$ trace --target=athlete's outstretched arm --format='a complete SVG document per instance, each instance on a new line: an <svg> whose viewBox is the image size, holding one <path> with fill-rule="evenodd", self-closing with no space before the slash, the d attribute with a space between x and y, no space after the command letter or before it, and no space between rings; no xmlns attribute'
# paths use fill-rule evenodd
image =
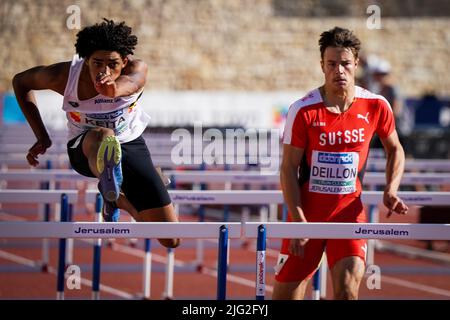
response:
<svg viewBox="0 0 450 320"><path fill-rule="evenodd" d="M100 76L95 84L95 88L99 93L113 98L130 95L135 93L142 89L145 86L148 68L146 63L138 59L133 59L130 55L127 59L127 63L120 76L115 81L111 79L109 75L104 74Z"/></svg>
<svg viewBox="0 0 450 320"><path fill-rule="evenodd" d="M12 82L16 98L21 109L36 137L37 141L30 149L26 157L30 165L36 166L40 163L37 160L38 155L44 153L51 145L51 141L41 118L37 105L35 97L32 90L36 90L49 89L57 92L63 95L64 93L70 66L70 62L64 62L46 66L38 66L22 72L15 75Z"/></svg>
<svg viewBox="0 0 450 320"><path fill-rule="evenodd" d="M394 130L387 138L381 139L385 150L387 159L386 166L386 185L383 199L385 206L389 209L387 217L391 216L393 212L400 214L407 214L408 207L404 203L397 195L404 169L405 163L405 156L403 148L401 145L396 131Z"/></svg>

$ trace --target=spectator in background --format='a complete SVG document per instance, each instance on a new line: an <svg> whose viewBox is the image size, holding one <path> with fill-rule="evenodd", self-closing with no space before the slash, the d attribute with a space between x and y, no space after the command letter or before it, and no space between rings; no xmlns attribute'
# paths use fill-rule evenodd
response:
<svg viewBox="0 0 450 320"><path fill-rule="evenodd" d="M385 61L378 56L374 54L370 54L366 55L363 54L359 59L359 66L357 70L356 77L356 84L374 93L378 91L379 85L375 77L375 73L379 69L380 61Z"/></svg>
<svg viewBox="0 0 450 320"><path fill-rule="evenodd" d="M408 137L412 132L414 124L414 118L413 114L404 103L397 86L394 85L391 75L391 66L389 62L383 59L378 59L373 69L373 78L374 82L372 90L376 93L386 98L390 104L392 108L400 141L404 148L406 153L410 155L408 141ZM380 144L379 140L372 145L379 148L383 147Z"/></svg>

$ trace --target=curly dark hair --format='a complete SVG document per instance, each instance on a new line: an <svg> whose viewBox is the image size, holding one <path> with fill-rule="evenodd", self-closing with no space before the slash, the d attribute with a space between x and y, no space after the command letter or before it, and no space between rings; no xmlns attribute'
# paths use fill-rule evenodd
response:
<svg viewBox="0 0 450 320"><path fill-rule="evenodd" d="M138 41L136 36L131 34L132 28L125 25L125 22L116 23L112 20L109 20L104 18L102 23L87 27L84 28L77 33L77 40L75 44L76 51L80 57L85 58L90 56L94 52L98 50L114 51L118 52L124 59L128 54L132 54Z"/></svg>
<svg viewBox="0 0 450 320"><path fill-rule="evenodd" d="M338 27L334 28L324 32L320 36L319 43L321 55L322 60L323 58L326 47L332 47L349 48L354 55L355 59L357 58L361 47L361 43L359 39L350 30Z"/></svg>

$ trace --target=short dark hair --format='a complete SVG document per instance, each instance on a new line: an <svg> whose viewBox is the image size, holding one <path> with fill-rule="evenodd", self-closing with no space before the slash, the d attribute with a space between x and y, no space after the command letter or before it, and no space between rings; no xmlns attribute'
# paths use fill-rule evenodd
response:
<svg viewBox="0 0 450 320"><path fill-rule="evenodd" d="M326 47L331 47L350 48L354 55L355 59L357 58L361 47L361 43L359 39L350 30L338 27L334 27L334 28L324 32L320 36L319 43L321 55L321 58L323 58Z"/></svg>
<svg viewBox="0 0 450 320"><path fill-rule="evenodd" d="M118 52L124 59L128 54L132 54L137 44L137 37L131 34L132 28L125 25L125 22L116 23L112 20L109 20L104 18L102 23L87 27L78 32L77 36L77 40L75 44L76 51L80 57L85 58L90 56L94 52L98 50L114 51Z"/></svg>

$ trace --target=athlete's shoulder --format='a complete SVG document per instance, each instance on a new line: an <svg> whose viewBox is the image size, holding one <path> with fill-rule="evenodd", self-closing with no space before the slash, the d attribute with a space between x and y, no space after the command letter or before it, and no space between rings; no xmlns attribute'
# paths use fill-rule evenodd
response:
<svg viewBox="0 0 450 320"><path fill-rule="evenodd" d="M390 109L391 109L391 107L389 103L385 97L381 95L377 94L374 93L364 88L357 86L355 86L355 98L364 100L366 102L371 104L376 107L382 107L382 108L386 107Z"/></svg>
<svg viewBox="0 0 450 320"><path fill-rule="evenodd" d="M60 62L55 64L49 67L52 67L54 72L58 74L58 73L64 78L68 76L70 70L71 62L72 61L67 61L63 62Z"/></svg>
<svg viewBox="0 0 450 320"><path fill-rule="evenodd" d="M143 89L145 85L148 71L148 66L143 60L135 58L130 55L127 56L128 62L124 69L123 67L122 74L123 76L127 76L136 84L139 89L133 93L140 93Z"/></svg>
<svg viewBox="0 0 450 320"><path fill-rule="evenodd" d="M289 110L289 114L288 116L294 117L300 112L305 112L312 108L313 108L322 102L322 98L318 89L314 89L301 98L295 101L290 105Z"/></svg>
<svg viewBox="0 0 450 320"><path fill-rule="evenodd" d="M44 65L36 66L30 69L23 71L19 73L14 76L13 81L14 86L20 86L28 89L29 90L40 90L49 89L60 93L64 91L64 87L67 80L67 76L69 72L70 66L70 62L60 62L49 65Z"/></svg>
<svg viewBox="0 0 450 320"><path fill-rule="evenodd" d="M132 55L128 55L127 57L128 61L127 65L125 67L122 71L122 74L128 75L138 73L142 73L146 74L148 69L148 67L146 63L142 60L134 57Z"/></svg>
<svg viewBox="0 0 450 320"><path fill-rule="evenodd" d="M322 98L318 89L317 88L307 93L306 95L299 99L295 101L291 104L291 107L300 109L306 107L318 104L318 103L322 102Z"/></svg>
<svg viewBox="0 0 450 320"><path fill-rule="evenodd" d="M355 96L356 98L365 99L379 99L380 96L372 92L367 89L363 88L359 86L355 86Z"/></svg>

